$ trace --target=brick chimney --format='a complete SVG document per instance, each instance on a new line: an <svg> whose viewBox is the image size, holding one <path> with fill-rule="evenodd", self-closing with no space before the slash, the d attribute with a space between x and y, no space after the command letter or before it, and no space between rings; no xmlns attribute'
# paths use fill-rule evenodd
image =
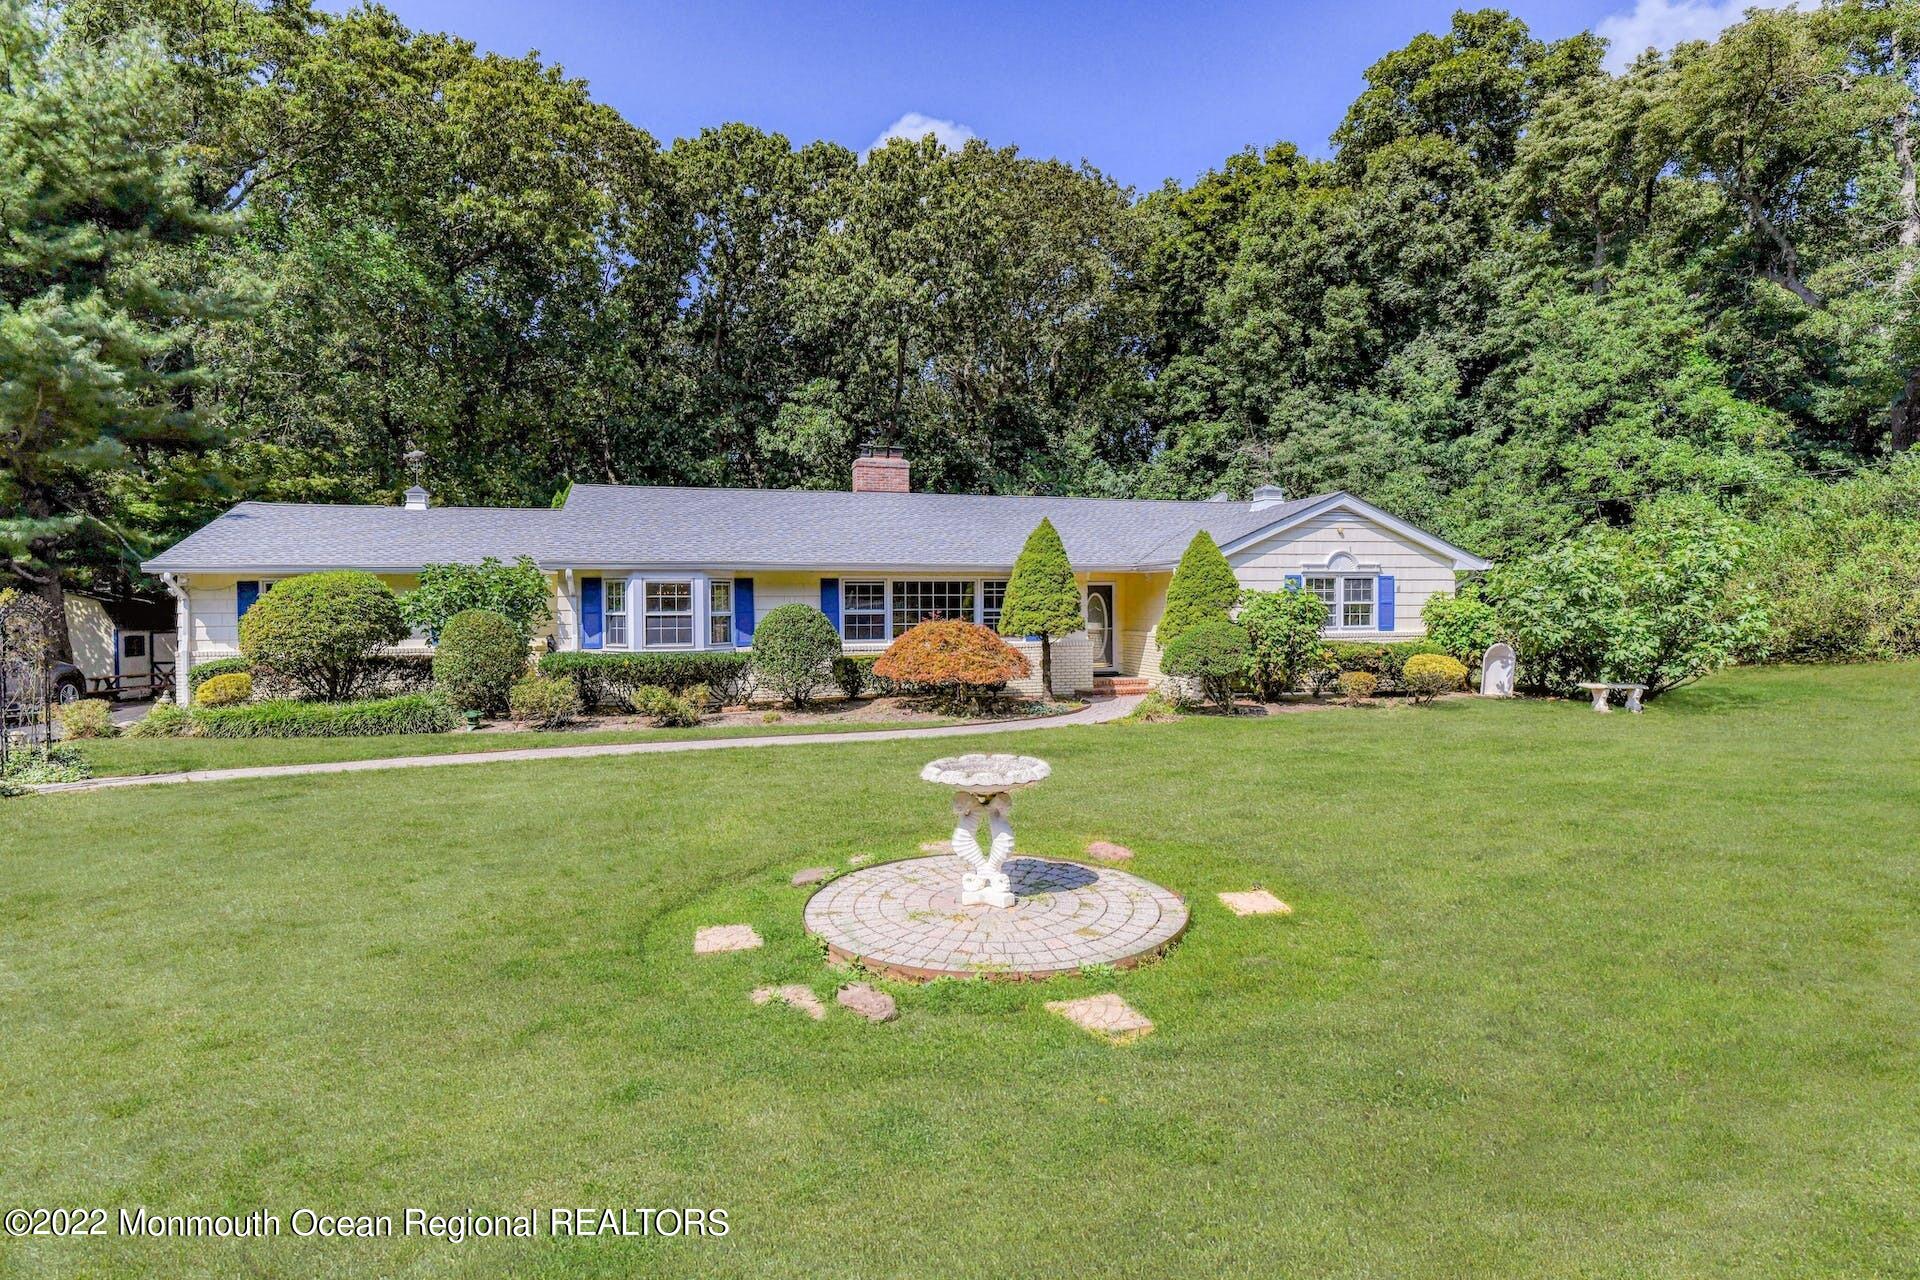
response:
<svg viewBox="0 0 1920 1280"><path fill-rule="evenodd" d="M852 470L852 491L858 492L909 493L909 464L902 449L886 446L862 445Z"/></svg>

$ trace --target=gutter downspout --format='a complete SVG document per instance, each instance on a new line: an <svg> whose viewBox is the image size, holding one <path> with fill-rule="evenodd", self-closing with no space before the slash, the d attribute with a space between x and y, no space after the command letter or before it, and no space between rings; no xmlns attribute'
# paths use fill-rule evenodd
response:
<svg viewBox="0 0 1920 1280"><path fill-rule="evenodd" d="M184 708L190 705L191 697L189 676L192 668L192 619L190 595L180 579L171 573L163 573L160 579L176 600L176 641L175 674L176 682L175 701Z"/></svg>

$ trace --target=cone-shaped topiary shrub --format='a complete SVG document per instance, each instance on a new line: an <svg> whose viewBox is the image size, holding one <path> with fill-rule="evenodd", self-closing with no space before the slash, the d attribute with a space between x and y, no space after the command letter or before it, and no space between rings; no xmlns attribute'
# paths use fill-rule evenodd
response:
<svg viewBox="0 0 1920 1280"><path fill-rule="evenodd" d="M1051 640L1084 629L1079 587L1059 534L1045 517L1027 538L1009 580L997 629L1002 636L1036 636L1040 637L1043 696L1052 697Z"/></svg>
<svg viewBox="0 0 1920 1280"><path fill-rule="evenodd" d="M1202 529L1192 540L1181 558L1168 588L1165 607L1157 629L1157 641L1164 652L1185 631L1204 622L1226 622L1242 591L1230 565L1209 533Z"/></svg>

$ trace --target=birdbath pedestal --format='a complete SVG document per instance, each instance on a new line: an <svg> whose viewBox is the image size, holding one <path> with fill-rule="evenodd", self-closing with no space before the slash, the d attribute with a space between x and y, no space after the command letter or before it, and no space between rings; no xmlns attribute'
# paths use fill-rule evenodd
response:
<svg viewBox="0 0 1920 1280"><path fill-rule="evenodd" d="M1015 898L1003 866L1014 851L1014 836L1008 816L1013 792L1049 777L1050 765L1036 758L1009 754L976 753L940 759L925 765L920 776L925 781L952 788L956 823L952 836L953 853L964 864L960 905L1014 906ZM990 845L983 852L977 833L983 818L989 827Z"/></svg>

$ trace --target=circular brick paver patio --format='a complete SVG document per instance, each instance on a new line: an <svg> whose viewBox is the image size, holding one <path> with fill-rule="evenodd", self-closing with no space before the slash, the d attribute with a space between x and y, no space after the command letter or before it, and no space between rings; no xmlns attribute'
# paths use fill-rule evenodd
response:
<svg viewBox="0 0 1920 1280"><path fill-rule="evenodd" d="M1186 927L1189 911L1179 896L1144 879L1114 869L1029 857L1014 857L1005 866L1016 901L1011 908L959 905L961 865L953 856L936 856L884 864L841 876L811 897L804 912L807 931L824 940L835 959L854 960L895 977L923 979L949 975L1039 979L1069 973L1094 963L1128 967L1165 950Z"/></svg>

